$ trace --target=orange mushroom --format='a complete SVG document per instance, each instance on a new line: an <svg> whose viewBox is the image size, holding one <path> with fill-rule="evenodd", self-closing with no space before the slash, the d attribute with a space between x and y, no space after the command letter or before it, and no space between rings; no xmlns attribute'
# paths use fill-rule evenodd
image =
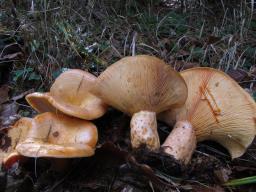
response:
<svg viewBox="0 0 256 192"><path fill-rule="evenodd" d="M170 108L178 107L184 103L187 97L187 87L182 77L175 71L161 60L152 56L141 55L139 56L126 57L109 66L98 78L92 92L106 103L127 114L132 116L131 123L131 141L132 147L136 148L143 144L151 150L159 149L160 145L157 129L156 113L157 114Z"/></svg>
<svg viewBox="0 0 256 192"><path fill-rule="evenodd" d="M76 69L72 69L65 72L60 75L55 81L50 89L50 92L46 93L33 93L26 96L26 99L31 106L36 110L41 113L46 112L55 112L59 111L65 114L83 119L90 120L98 118L102 116L106 112L107 106L102 101L102 100L92 94L90 91L94 84L96 77L90 73L80 70Z"/></svg>
<svg viewBox="0 0 256 192"><path fill-rule="evenodd" d="M12 127L3 131L0 141L1 141L0 148L0 164L2 163L6 169L10 168L14 163L21 159L21 156L15 149L18 143L24 141L27 135L32 120L29 118L22 118L16 122Z"/></svg>
<svg viewBox="0 0 256 192"><path fill-rule="evenodd" d="M65 114L58 114L50 112L46 112L38 115L33 119L32 124L30 124L28 135L24 141L19 143L16 147L17 151L24 156L31 157L44 157L63 158L86 157L94 155L95 147L98 139L98 135L96 126L92 123L88 121L64 115Z"/></svg>
<svg viewBox="0 0 256 192"><path fill-rule="evenodd" d="M223 72L209 68L193 68L181 72L182 77L185 79L188 89L188 97L184 106L176 109L171 109L161 114L159 118L171 126L176 122L174 128L162 146L165 152L173 156L186 164L190 161L193 152L196 146L196 141L211 140L216 141L225 147L234 159L244 154L247 148L252 142L255 136L256 130L256 106L254 101L249 94L240 87L236 82Z"/></svg>

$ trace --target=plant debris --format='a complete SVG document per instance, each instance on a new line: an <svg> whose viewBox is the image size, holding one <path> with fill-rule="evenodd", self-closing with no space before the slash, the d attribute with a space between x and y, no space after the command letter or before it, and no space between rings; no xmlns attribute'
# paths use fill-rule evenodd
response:
<svg viewBox="0 0 256 192"><path fill-rule="evenodd" d="M154 55L164 60L178 71L199 66L214 67L226 72L256 99L256 69L255 65L256 57L256 19L253 1L212 1L208 0L198 1L161 0L151 1L139 1L131 0L122 2L97 0L93 1L78 1L71 3L65 0L61 1L18 1L0 1L0 4L0 75L0 146L5 150L9 141L4 132L21 116L33 117L35 113L24 100L25 94L37 91L42 92L47 90L57 76L67 69L77 68L88 71L97 76L111 64L122 57L134 54L141 54ZM80 158L71 160L71 165L62 173L53 170L49 160L44 158L29 158L24 162L20 161L14 164L10 170L0 170L0 192L64 192L94 191L133 192L152 191L156 192L191 191L199 192L246 191L256 191L255 184L224 187L223 183L235 179L245 178L256 175L256 139L242 157L232 160L224 148L213 142L205 142L199 143L190 163L185 167L170 157L161 152L150 152L144 148L137 151L131 149L129 123L131 118L114 109L109 109L107 113L99 119L92 121L97 125L99 132L99 140L95 156L87 158ZM165 140L172 128L158 121L158 132L161 144Z"/></svg>

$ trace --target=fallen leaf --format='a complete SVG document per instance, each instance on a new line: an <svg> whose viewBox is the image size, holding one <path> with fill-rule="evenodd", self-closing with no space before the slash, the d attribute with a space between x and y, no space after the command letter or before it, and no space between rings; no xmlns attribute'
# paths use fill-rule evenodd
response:
<svg viewBox="0 0 256 192"><path fill-rule="evenodd" d="M11 43L6 45L5 45L2 52L1 52L0 56L0 60L11 59L16 58L18 56L22 56L23 54L22 55L22 50L19 44L17 43Z"/></svg>
<svg viewBox="0 0 256 192"><path fill-rule="evenodd" d="M228 70L227 74L235 80L235 81L240 82L245 79L248 75L248 73L241 69L232 69Z"/></svg>
<svg viewBox="0 0 256 192"><path fill-rule="evenodd" d="M1 104L9 100L9 94L8 96L9 90L9 89L8 85L2 85L0 88L0 104Z"/></svg>
<svg viewBox="0 0 256 192"><path fill-rule="evenodd" d="M11 98L11 100L16 101L23 98L24 97L28 94L35 92L34 91L34 89L30 89L30 90L24 92L18 95Z"/></svg>
<svg viewBox="0 0 256 192"><path fill-rule="evenodd" d="M228 181L229 180L229 176L232 172L231 170L223 168L219 169L218 169L214 171L214 174L217 179L222 183L224 183Z"/></svg>
<svg viewBox="0 0 256 192"><path fill-rule="evenodd" d="M256 171L256 168L252 167L238 166L233 166L233 170L240 172L245 171Z"/></svg>
<svg viewBox="0 0 256 192"><path fill-rule="evenodd" d="M2 59L10 59L8 60L14 59L18 57L21 57L23 55L22 52L15 52L17 53L8 54L3 56Z"/></svg>
<svg viewBox="0 0 256 192"><path fill-rule="evenodd" d="M214 36L210 35L210 37L209 35L206 41L207 44L210 45L208 44L213 44L221 40L221 38L219 37Z"/></svg>
<svg viewBox="0 0 256 192"><path fill-rule="evenodd" d="M181 50L178 51L176 55L176 58L185 57L187 57L191 54L189 53L191 52L187 51L181 49Z"/></svg>
<svg viewBox="0 0 256 192"><path fill-rule="evenodd" d="M134 187L133 187L129 185L128 185L124 187L121 192L133 192L134 191Z"/></svg>
<svg viewBox="0 0 256 192"><path fill-rule="evenodd" d="M201 65L197 62L184 62L184 64L182 70L190 69L191 68L198 67Z"/></svg>
<svg viewBox="0 0 256 192"><path fill-rule="evenodd" d="M33 92L35 90L31 89L9 99L8 95L9 88L5 86L4 88L3 85L0 89L0 104L3 104L1 105L0 106L0 130L3 129L8 128L9 126L14 124L20 117L20 116L18 113L19 107L17 103L15 102L20 99L21 99L28 94ZM9 100L9 102L5 102L8 101Z"/></svg>
<svg viewBox="0 0 256 192"><path fill-rule="evenodd" d="M188 69L195 67L200 67L200 64L197 62L188 62L180 60L176 60L173 64L172 62L172 66L174 66L174 68L178 71L180 71Z"/></svg>
<svg viewBox="0 0 256 192"><path fill-rule="evenodd" d="M218 186L211 187L200 185L196 185L192 186L192 189L193 187L192 192L225 192L225 191L222 187Z"/></svg>
<svg viewBox="0 0 256 192"><path fill-rule="evenodd" d="M253 66L250 68L249 75L250 76L256 77L256 66Z"/></svg>
<svg viewBox="0 0 256 192"><path fill-rule="evenodd" d="M17 113L19 107L18 106L15 102L11 102L13 103L9 103L3 104L1 105L0 114L0 130L6 128L7 128L14 123L20 118L18 114Z"/></svg>

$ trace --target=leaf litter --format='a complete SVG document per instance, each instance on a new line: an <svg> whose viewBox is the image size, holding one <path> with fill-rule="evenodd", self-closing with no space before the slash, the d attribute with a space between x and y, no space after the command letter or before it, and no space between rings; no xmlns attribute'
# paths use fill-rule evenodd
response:
<svg viewBox="0 0 256 192"><path fill-rule="evenodd" d="M205 191L215 191L222 190L221 183L219 180L220 174L222 174L221 169L225 167L228 168L225 163L210 155L195 154L192 163L187 167L182 166L171 158L160 152L150 152L145 149L134 151L131 148L130 141L126 138L129 134L129 117L113 109L103 117L95 121L97 126L101 132L100 137L95 156L87 158L77 159L71 160L72 165L65 173L59 173L51 169L47 159L35 159L30 158L23 165L15 168L22 170L8 175L7 189L14 187L9 183L14 181L19 183L16 189L23 191L22 187L24 183L28 183L28 189L39 191L62 191L65 189L69 191L80 191L84 190L93 191L124 191L129 189L131 191L152 191L152 186L155 191L195 191L203 189ZM217 177L215 173L216 170L221 170ZM167 134L160 131L160 135ZM35 166L36 168L37 175L35 175Z"/></svg>
<svg viewBox="0 0 256 192"><path fill-rule="evenodd" d="M87 158L75 159L71 160L71 166L65 171L60 173L52 169L48 160L43 158L36 159L30 158L25 162L20 165L18 164L6 173L2 172L0 179L4 184L6 191L10 192L15 190L22 191L40 191L44 192L57 191L81 191L85 190L92 191L157 191L193 191L220 192L225 190L222 184L238 174L248 172L247 164L241 158L231 163L228 153L220 146L215 143L201 143L199 144L190 164L186 167L177 162L171 157L166 155L162 152L151 152L142 147L140 150L132 150L129 138L129 124L130 118L122 113L110 108L106 115L101 118L94 121L100 131L99 140L95 156ZM22 99L25 94L23 93L4 102L1 106L6 106L2 112L5 118L1 127L8 127L15 121L10 121L10 116L17 116L19 108L15 99ZM164 140L168 136L169 128L164 123L158 122L160 140ZM250 175L256 174L256 165L252 162L255 169L250 167ZM253 161L254 156L246 159ZM253 145L248 151L255 149Z"/></svg>

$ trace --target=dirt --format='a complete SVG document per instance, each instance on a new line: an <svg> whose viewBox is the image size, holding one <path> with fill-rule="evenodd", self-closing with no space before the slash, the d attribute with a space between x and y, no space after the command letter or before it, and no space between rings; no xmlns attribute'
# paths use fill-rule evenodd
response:
<svg viewBox="0 0 256 192"><path fill-rule="evenodd" d="M99 143L96 151L95 156L87 158L69 159L67 167L62 171L55 170L51 159L39 158L38 159L28 158L23 162L14 165L10 170L6 170L0 173L0 191L13 192L11 191L24 192L36 191L45 192L55 191L59 192L63 191L67 192L90 191L134 191L138 192L143 191L224 191L230 191L221 185L231 178L238 178L256 174L256 165L253 160L255 145L252 145L244 156L232 162L227 152L220 146L213 142L199 143L191 162L187 167L175 161L172 157L166 155L162 152L150 152L143 148L136 151L132 150L129 138L129 124L130 118L122 113L111 108L103 117L95 121L100 133ZM171 129L159 121L158 128L161 141L165 139L168 134L166 131ZM237 188L232 191L251 191L256 190L254 185L249 185L241 188Z"/></svg>

